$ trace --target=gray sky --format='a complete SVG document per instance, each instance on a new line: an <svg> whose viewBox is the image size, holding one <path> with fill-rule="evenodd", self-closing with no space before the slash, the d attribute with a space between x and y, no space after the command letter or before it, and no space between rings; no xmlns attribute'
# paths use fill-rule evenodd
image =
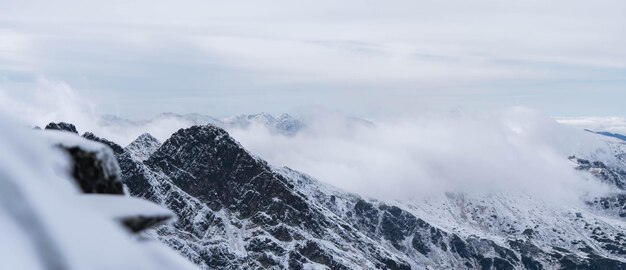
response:
<svg viewBox="0 0 626 270"><path fill-rule="evenodd" d="M110 113L132 118L145 118L164 111L204 113L219 116L237 113L294 111L304 107L321 107L361 115L401 113L423 107L451 107L486 108L519 105L534 107L556 116L626 116L626 2L622 0L583 1L579 0L527 1L368 1L79 1L0 1L0 89L6 95L39 96L48 83L40 83L42 79L65 84L82 96L88 96L101 113Z"/></svg>

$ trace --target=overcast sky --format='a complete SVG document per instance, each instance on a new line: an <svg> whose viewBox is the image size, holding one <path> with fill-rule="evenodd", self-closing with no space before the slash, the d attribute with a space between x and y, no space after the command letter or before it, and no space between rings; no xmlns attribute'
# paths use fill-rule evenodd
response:
<svg viewBox="0 0 626 270"><path fill-rule="evenodd" d="M320 107L362 115L402 113L420 107L451 107L486 108L519 105L537 108L555 116L626 116L626 0L482 1L367 1L148 1L38 1L0 0L0 89L7 95L39 95L49 83L40 83L42 79L61 83L93 101L100 112L135 118L144 118L164 111L205 113L217 116L264 111L271 112L292 112L304 107Z"/></svg>

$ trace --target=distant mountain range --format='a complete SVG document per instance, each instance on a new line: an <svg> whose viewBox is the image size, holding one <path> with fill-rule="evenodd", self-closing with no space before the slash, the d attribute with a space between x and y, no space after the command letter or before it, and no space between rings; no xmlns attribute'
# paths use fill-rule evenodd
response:
<svg viewBox="0 0 626 270"><path fill-rule="evenodd" d="M556 121L562 124L588 130L622 134L622 135L626 134L626 118L620 117L557 117Z"/></svg>
<svg viewBox="0 0 626 270"><path fill-rule="evenodd" d="M122 118L112 115L105 115L101 117L99 124L106 127L138 127L147 126L161 122L174 121L181 122L186 127L211 124L225 129L234 128L246 128L252 125L260 125L267 128L271 131L285 135L292 135L301 130L304 126L303 121L288 114L280 114L278 117L268 113L250 114L241 114L220 119L205 115L197 114L188 114L162 113L151 119L135 121Z"/></svg>
<svg viewBox="0 0 626 270"><path fill-rule="evenodd" d="M593 131L586 129L586 131L606 136L611 137L624 141L626 141L626 135L624 135L616 133L609 132L603 131Z"/></svg>

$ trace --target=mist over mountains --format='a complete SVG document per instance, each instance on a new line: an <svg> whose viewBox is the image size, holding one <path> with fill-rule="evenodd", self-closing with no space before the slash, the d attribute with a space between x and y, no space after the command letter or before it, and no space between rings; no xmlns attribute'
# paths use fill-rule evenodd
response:
<svg viewBox="0 0 626 270"><path fill-rule="evenodd" d="M224 130L214 125L204 125L181 129L163 143L148 134L142 135L125 148L90 133L83 135L88 139L103 142L114 149L122 171L122 181L132 195L150 200L174 211L180 219L173 225L159 227L153 236L175 249L201 267L207 269L273 268L278 269L423 269L436 268L527 269L580 268L617 269L625 266L622 260L624 235L623 189L626 185L625 164L618 157L626 152L624 143L606 136L565 128L529 111L517 109L510 112L505 125L524 137L524 143L552 143L553 151L572 151L569 155L552 157L538 150L532 152L538 164L546 161L554 174L540 169L531 176L542 178L531 185L541 185L556 196L549 198L534 190L493 179L481 183L467 175L467 184L479 186L475 189L455 190L450 186L437 192L425 182L410 187L408 182L387 184L403 184L402 188L414 191L411 197L402 196L381 201L330 186L310 176L286 167L276 167L249 152ZM544 132L557 130L570 137L566 142L563 137L554 136L561 144L549 140ZM569 165L559 169L551 158L558 159ZM584 146L568 147L572 141L585 142ZM527 173L514 180L532 181ZM418 192L420 187L430 191L430 196ZM65 125L50 125L54 127L74 131ZM541 134L543 140L537 141L531 133ZM278 137L296 139L299 134ZM605 188L592 193L594 186ZM520 139L507 134L512 142ZM446 181L445 176L431 181ZM506 146L511 150L516 149L513 144ZM448 168L460 165L452 162ZM523 166L538 166L528 162ZM570 177L565 182L559 177Z"/></svg>
<svg viewBox="0 0 626 270"><path fill-rule="evenodd" d="M179 129L189 127L196 125L203 125L212 124L229 130L236 129L246 129L254 125L261 125L269 130L273 133L288 136L295 134L304 127L304 123L299 119L288 114L283 114L276 116L266 113L252 114L248 115L242 114L219 119L211 116L199 114L187 114L163 113L147 120L130 120L111 115L105 115L96 117L97 128L101 134L108 134L112 136L111 139L125 146L139 135L146 132L151 134L160 140L166 140L172 134Z"/></svg>
<svg viewBox="0 0 626 270"><path fill-rule="evenodd" d="M113 193L122 198L139 198L160 206L162 210L140 203L124 202L126 212L117 212L117 200L99 199L94 202L98 210L124 219L121 226L153 241L160 241L202 269L432 269L455 268L484 269L619 269L626 266L625 250L626 208L626 142L612 137L562 125L536 111L523 108L513 108L494 114L454 114L400 121L369 121L353 118L320 115L302 120L286 115L275 117L267 114L243 115L220 120L200 115L163 114L149 121L133 121L107 116L101 124L105 128L143 132L126 146L70 123L49 123L44 130L21 131L45 137L48 145L61 145L70 156L71 177L82 192L101 194ZM155 124L180 123L189 124L162 141L145 130ZM172 223L162 223L170 213L178 217ZM181 263L170 254L170 265ZM74 211L59 205L54 211Z"/></svg>
<svg viewBox="0 0 626 270"><path fill-rule="evenodd" d="M162 113L148 120L130 120L110 115L99 116L94 126L95 133L124 147L145 132L160 142L167 140L177 129L209 124L223 128L246 148L275 165L286 166L306 172L323 181L347 190L384 199L412 198L417 195L458 191L483 193L514 190L530 193L536 196L573 200L584 194L604 192L606 188L572 173L570 164L564 157L574 155L615 165L614 151L583 130L562 125L537 111L521 107L486 113L428 113L424 115L402 118L367 120L325 112L311 113L297 117L286 114L275 116L265 113L218 118L200 114Z"/></svg>

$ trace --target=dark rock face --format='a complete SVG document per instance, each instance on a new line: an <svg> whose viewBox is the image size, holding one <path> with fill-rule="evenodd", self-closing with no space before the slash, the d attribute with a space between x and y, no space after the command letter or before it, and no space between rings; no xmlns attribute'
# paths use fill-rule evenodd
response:
<svg viewBox="0 0 626 270"><path fill-rule="evenodd" d="M71 160L71 173L73 178L84 193L117 194L124 194L123 185L121 181L121 171L117 163L116 158L112 152L104 146L100 147L87 147L79 143L76 144L72 143L68 145L60 141L55 145L67 153ZM76 127L72 124L61 122L59 123L51 123L46 126L45 130L58 130L65 131L77 134Z"/></svg>
<svg viewBox="0 0 626 270"><path fill-rule="evenodd" d="M243 257L230 254L230 262L224 261L224 253L233 253L228 247L223 247L226 243L205 243L206 246L193 246L193 251L200 261L213 267L231 268L237 265L263 266L277 266L281 263L275 257L289 258L289 252L280 246L282 241L290 241L297 237L304 240L302 235L293 235L293 227L321 238L323 232L325 217L318 211L313 210L302 195L297 193L287 179L273 172L267 164L253 157L244 150L222 130L212 126L201 126L179 131L166 141L153 156L142 164L125 161L121 168L129 171L125 180L132 194L142 196L165 204L182 216L176 226L177 234L190 234L200 238L210 230L222 231L237 228L242 229L243 223L247 223L246 228L252 235L244 237L245 249L250 255ZM340 266L324 250L315 250L311 244L296 245L291 252L305 262L312 259ZM151 179L156 171L158 175L166 175L167 179ZM205 213L199 218L195 212L186 212L194 208ZM273 256L266 256L269 250ZM217 217L228 213L226 217Z"/></svg>
<svg viewBox="0 0 626 270"><path fill-rule="evenodd" d="M124 226L132 232L137 233L153 227L157 225L161 224L168 220L172 218L171 216L137 216L135 217L130 217L122 219L121 222Z"/></svg>
<svg viewBox="0 0 626 270"><path fill-rule="evenodd" d="M97 150L83 147L79 145L73 146L66 146L61 143L57 146L64 150L69 156L71 160L72 168L71 174L81 189L85 193L114 194L124 195L123 185L121 179L121 172L116 161L116 156L105 148ZM69 131L75 133L76 129L73 124L63 123L51 123L45 129ZM117 146L106 140L100 139L91 133L87 133L86 139L104 143L107 145Z"/></svg>
<svg viewBox="0 0 626 270"><path fill-rule="evenodd" d="M72 173L73 177L77 182L81 189L85 193L114 194L124 194L123 187L119 171L112 171L103 163L107 162L99 158L97 153L88 151L79 147L62 147L69 155L71 157L73 165Z"/></svg>
<svg viewBox="0 0 626 270"><path fill-rule="evenodd" d="M582 269L597 267L601 269L618 269L626 266L618 260L608 258L601 254L616 246L614 254L618 254L626 243L614 237L599 251L595 248L585 249L585 242L578 243L580 250L546 248L535 244L535 230L512 231L508 242L500 243L476 236L465 236L439 228L399 207L367 199L327 187L305 175L286 168L276 169L246 151L223 130L213 126L197 126L178 131L145 161L136 159L124 152L116 152L123 172L123 180L132 195L149 199L173 210L180 218L174 227L162 227L156 230L160 239L206 269L300 269L311 266L322 266L332 269L420 269L426 266L431 268L476 269L549 269L553 268ZM608 240L599 237L593 244ZM580 251L588 255L581 258Z"/></svg>
<svg viewBox="0 0 626 270"><path fill-rule="evenodd" d="M196 126L176 133L146 162L150 167L157 168L171 178L173 184L179 187L190 195L204 202L214 211L218 211L224 208L237 214L237 218L256 220L253 215L262 212L272 215L272 224L285 223L292 226L301 226L316 232L320 230L319 217L309 207L304 198L295 192L287 180L271 171L267 164L253 157L245 151L223 130L210 126ZM277 198L283 202L276 203Z"/></svg>
<svg viewBox="0 0 626 270"><path fill-rule="evenodd" d="M70 132L78 134L78 132L76 128L73 124L62 122L58 122L60 123L50 123L44 128L47 130L58 130Z"/></svg>

